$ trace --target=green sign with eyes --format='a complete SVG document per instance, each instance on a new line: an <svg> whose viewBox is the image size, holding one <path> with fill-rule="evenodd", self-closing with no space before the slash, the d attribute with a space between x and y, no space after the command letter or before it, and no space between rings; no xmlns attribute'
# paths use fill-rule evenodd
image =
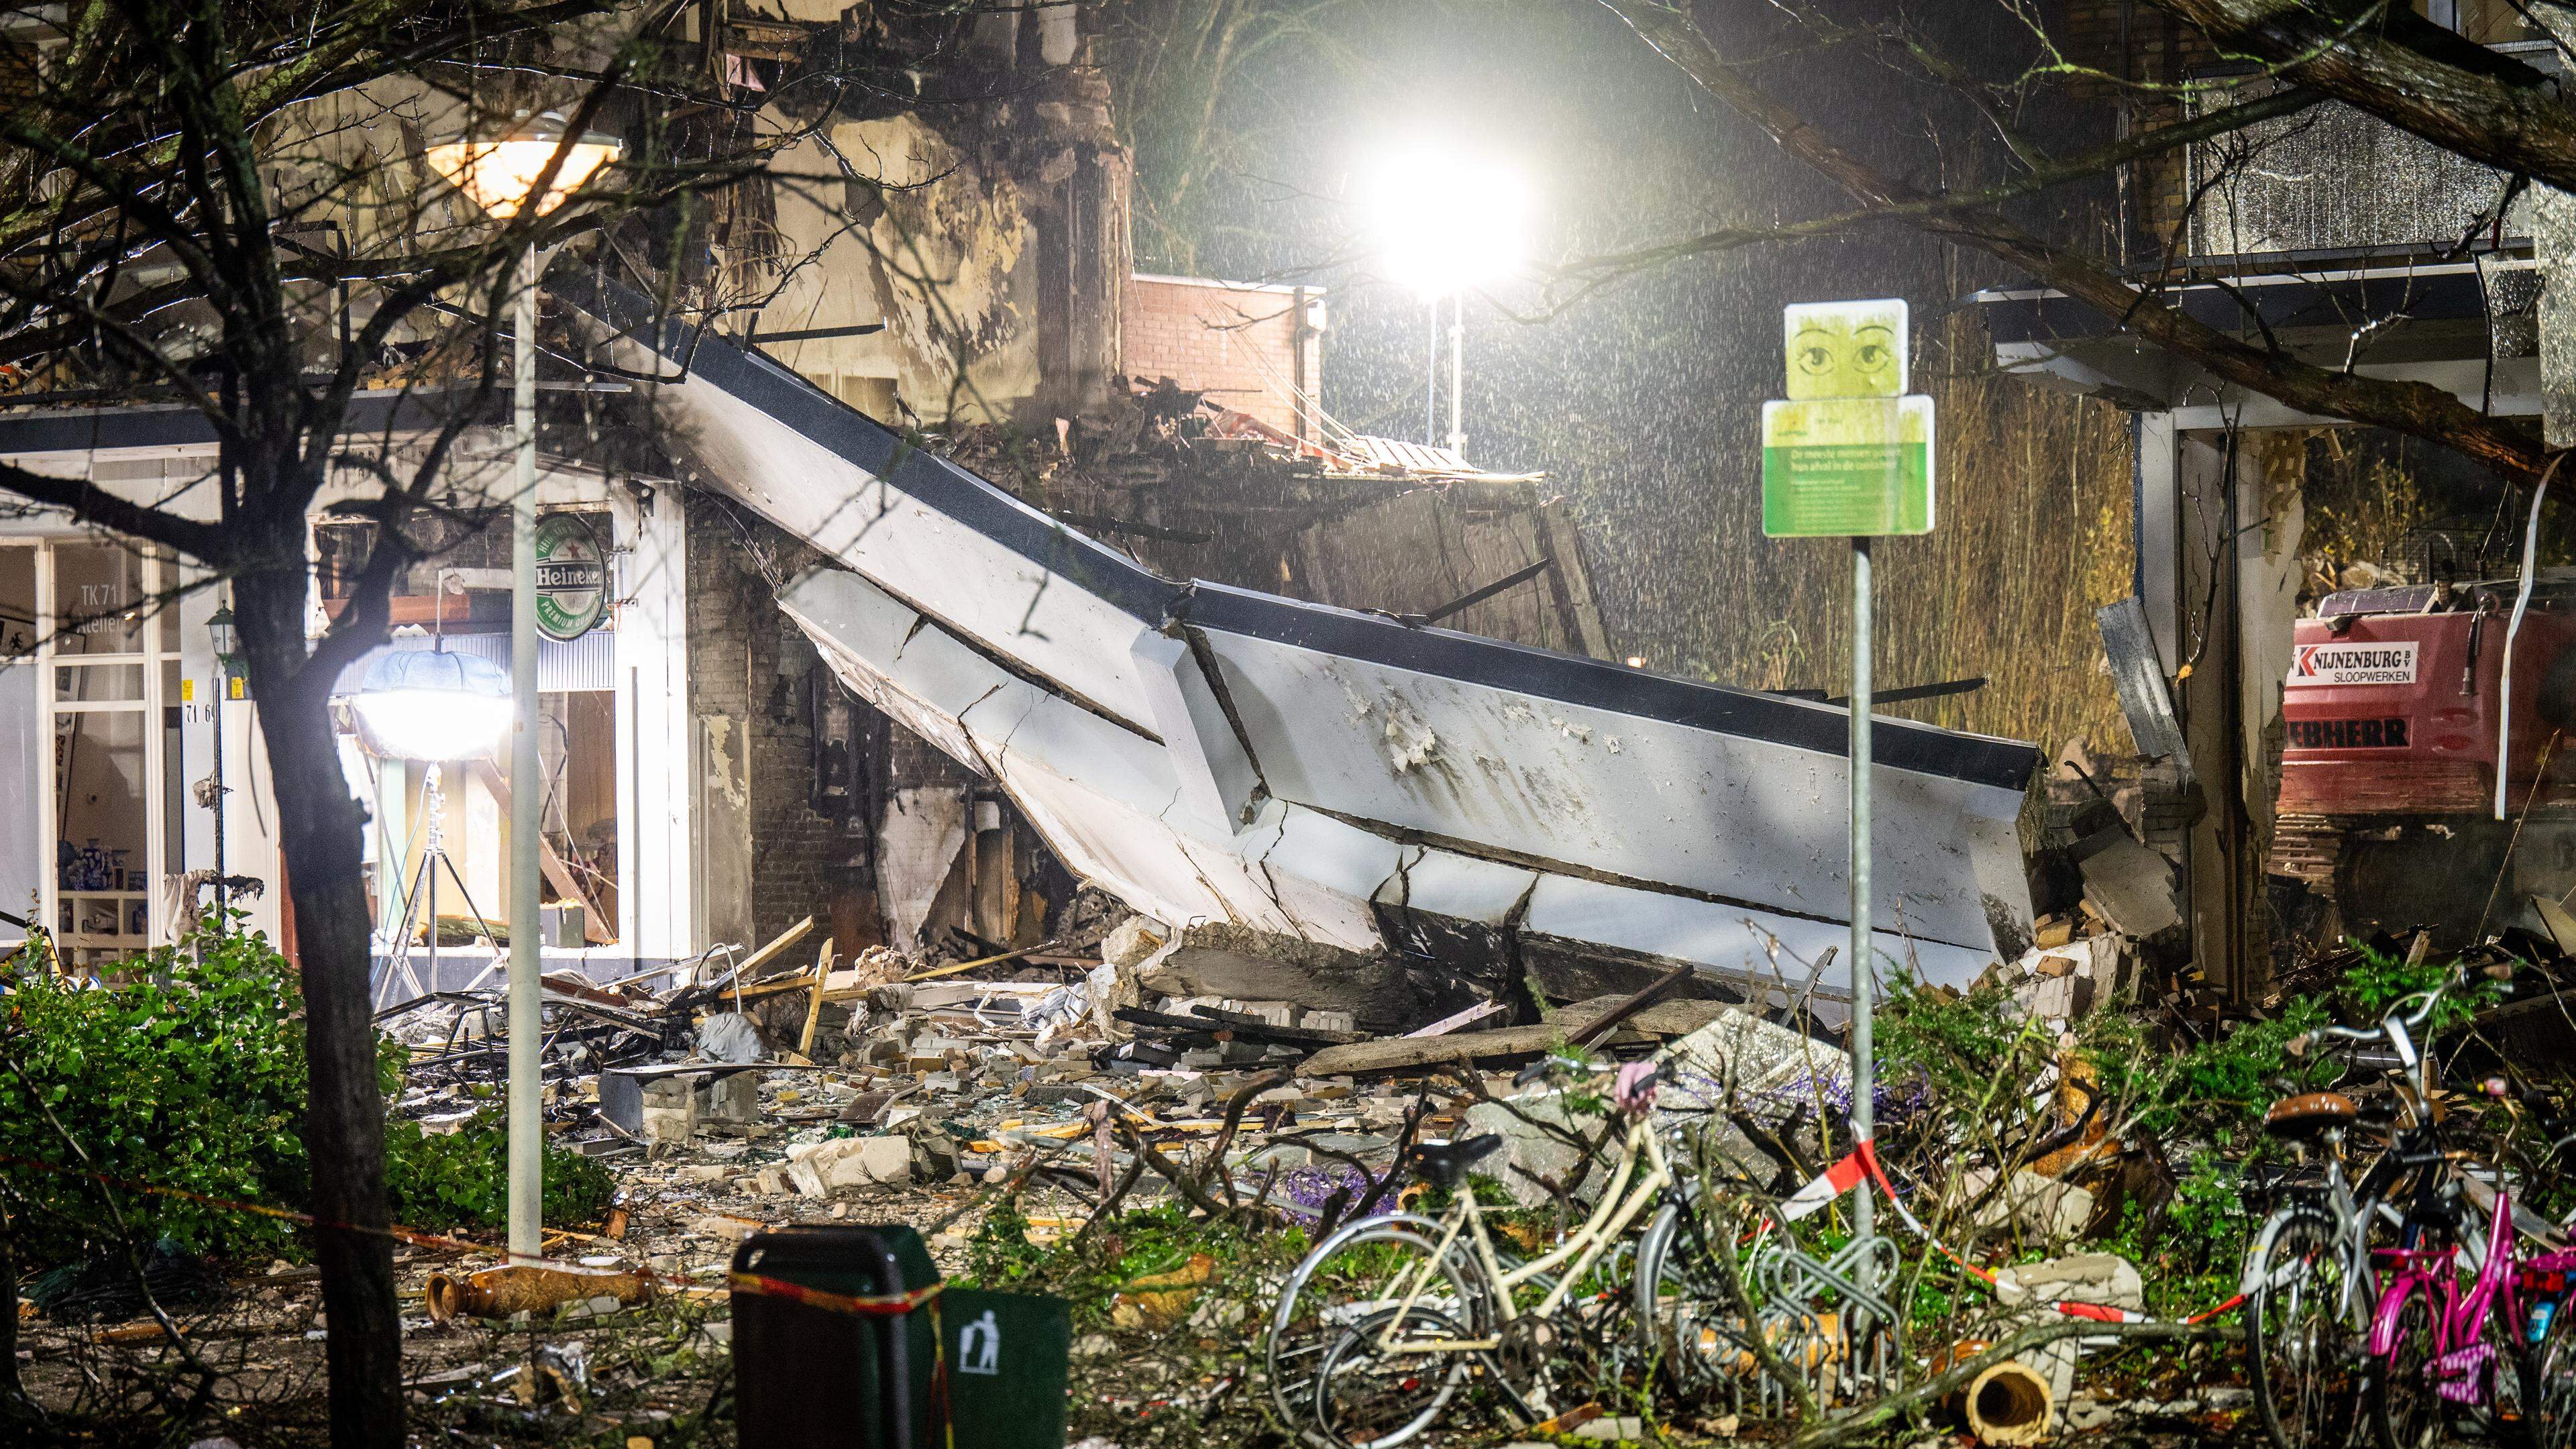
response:
<svg viewBox="0 0 2576 1449"><path fill-rule="evenodd" d="M1901 298L1839 303L1794 304L1783 309L1788 400L1765 403L1763 414L1764 531L1772 537L1863 536L1929 533L1934 523L1932 399L1906 394L1909 351L1907 304Z"/></svg>

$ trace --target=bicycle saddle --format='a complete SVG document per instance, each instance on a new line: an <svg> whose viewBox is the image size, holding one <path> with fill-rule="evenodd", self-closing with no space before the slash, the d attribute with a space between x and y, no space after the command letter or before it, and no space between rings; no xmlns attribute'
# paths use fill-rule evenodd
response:
<svg viewBox="0 0 2576 1449"><path fill-rule="evenodd" d="M1500 1135L1487 1134L1444 1144L1416 1144L1412 1153L1415 1171L1425 1180L1445 1189L1454 1189L1473 1165L1502 1147L1504 1140Z"/></svg>
<svg viewBox="0 0 2576 1449"><path fill-rule="evenodd" d="M2293 1140L2316 1136L2330 1129L2348 1126L2359 1116L2359 1108L2350 1098L2335 1092L2312 1092L2285 1097L2275 1101L2265 1113L2263 1129L2268 1135Z"/></svg>

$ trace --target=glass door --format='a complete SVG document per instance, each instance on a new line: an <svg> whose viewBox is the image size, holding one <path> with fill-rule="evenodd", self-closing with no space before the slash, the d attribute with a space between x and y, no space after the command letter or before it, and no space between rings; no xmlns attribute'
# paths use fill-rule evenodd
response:
<svg viewBox="0 0 2576 1449"><path fill-rule="evenodd" d="M40 629L46 735L51 741L52 769L45 804L54 861L45 913L67 965L98 966L139 953L161 938L166 913L153 886L163 875L170 834L165 769L167 731L157 725L169 674L177 664L177 611L167 596L168 565L129 544L111 540L48 543L38 555L37 591L45 607Z"/></svg>

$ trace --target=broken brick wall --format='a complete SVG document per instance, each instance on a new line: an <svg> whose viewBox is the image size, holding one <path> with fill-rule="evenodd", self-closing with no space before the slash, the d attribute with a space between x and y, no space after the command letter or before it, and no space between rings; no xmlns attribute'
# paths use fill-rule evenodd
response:
<svg viewBox="0 0 2576 1449"><path fill-rule="evenodd" d="M1311 409L1296 398L1315 389L1321 362L1321 331L1308 323L1322 307L1321 290L1139 274L1125 288L1121 326L1124 373L1140 383L1169 378L1187 390L1207 393L1211 401L1298 437L1313 439L1321 432Z"/></svg>
<svg viewBox="0 0 2576 1449"><path fill-rule="evenodd" d="M688 495L689 684L700 824L696 846L708 939L756 947L808 914L829 922L835 892L852 884L851 865L866 856L865 821L817 809L815 727L818 656L774 603L774 587L820 558L765 522L695 490Z"/></svg>
<svg viewBox="0 0 2576 1449"><path fill-rule="evenodd" d="M704 492L689 493L689 673L700 825L695 846L709 940L754 948L811 914L816 932L788 957L815 950L828 930L843 962L860 946L885 943L907 951L950 943L949 928L962 927L986 939L1027 945L1030 921L1048 919L1071 888L1014 808L974 772L845 692L799 629L775 606L776 587L825 560L764 520ZM1049 882L1044 900L1034 890L1041 876Z"/></svg>

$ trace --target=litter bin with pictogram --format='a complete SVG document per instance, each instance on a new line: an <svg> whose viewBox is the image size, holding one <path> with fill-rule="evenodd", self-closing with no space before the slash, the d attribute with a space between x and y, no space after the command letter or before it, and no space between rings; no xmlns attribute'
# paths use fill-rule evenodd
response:
<svg viewBox="0 0 2576 1449"><path fill-rule="evenodd" d="M1069 1304L1061 1298L953 1288L942 1293L938 1310L946 1398L955 1449L1059 1449L1064 1444L1070 1343Z"/></svg>
<svg viewBox="0 0 2576 1449"><path fill-rule="evenodd" d="M944 1449L944 1434L936 1434L935 1383L938 1337L929 1307L940 1291L940 1277L917 1231L907 1226L813 1225L754 1234L736 1249L731 1277L738 1440L759 1449Z"/></svg>
<svg viewBox="0 0 2576 1449"><path fill-rule="evenodd" d="M1070 1344L1069 1304L1056 1298L944 1287L918 1233L908 1226L812 1225L755 1234L736 1250L731 1277L738 1439L760 1449L1063 1449Z"/></svg>

